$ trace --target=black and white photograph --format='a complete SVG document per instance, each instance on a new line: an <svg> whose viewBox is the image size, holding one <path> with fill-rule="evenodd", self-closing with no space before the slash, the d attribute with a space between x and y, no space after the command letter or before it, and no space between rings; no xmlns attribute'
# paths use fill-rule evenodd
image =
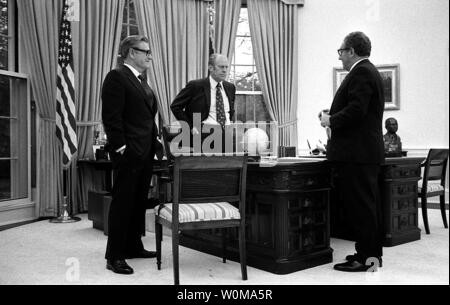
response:
<svg viewBox="0 0 450 305"><path fill-rule="evenodd" d="M449 0L0 0L0 285L144 285L168 294L167 300L179 303L281 303L283 296L299 294L298 286L332 286L449 285Z"/></svg>

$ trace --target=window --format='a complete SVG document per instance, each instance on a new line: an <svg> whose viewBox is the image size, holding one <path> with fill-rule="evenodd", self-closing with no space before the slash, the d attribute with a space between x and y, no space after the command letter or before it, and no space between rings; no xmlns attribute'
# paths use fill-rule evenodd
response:
<svg viewBox="0 0 450 305"><path fill-rule="evenodd" d="M271 120L266 107L263 98L261 86L259 79L253 54L253 50L248 15L248 8L242 7L240 13L239 22L237 31L234 56L231 62L230 81L234 83L237 89L236 102L236 120L243 122L254 121L254 122Z"/></svg>
<svg viewBox="0 0 450 305"><path fill-rule="evenodd" d="M30 186L29 171L29 162L30 158L29 145L29 108L28 85L26 76L12 72L6 72L0 71L0 201L21 199L29 197Z"/></svg>
<svg viewBox="0 0 450 305"><path fill-rule="evenodd" d="M16 21L16 0L0 0L0 212L6 211L12 207L11 202L21 204L30 200L31 194L30 163L30 117L29 88L27 76L22 74L15 73L16 69L17 50L16 45L16 30L17 26Z"/></svg>
<svg viewBox="0 0 450 305"><path fill-rule="evenodd" d="M14 16L15 10L15 1L11 0L0 0L0 69L5 70L15 71L15 30Z"/></svg>
<svg viewBox="0 0 450 305"><path fill-rule="evenodd" d="M122 27L121 40L125 39L127 36L134 35L138 35L139 33L137 24L135 8L134 1L132 0L126 0L125 3L124 11L123 16L123 23Z"/></svg>

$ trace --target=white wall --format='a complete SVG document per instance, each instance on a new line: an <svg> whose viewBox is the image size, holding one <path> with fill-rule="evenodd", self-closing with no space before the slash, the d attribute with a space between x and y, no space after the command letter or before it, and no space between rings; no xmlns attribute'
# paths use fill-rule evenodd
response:
<svg viewBox="0 0 450 305"><path fill-rule="evenodd" d="M304 7L300 9L299 68L299 147L301 151L307 149L307 139L313 144L326 139L324 131L320 126L317 115L320 110L331 106L333 95L333 67L341 67L341 63L338 59L337 51L347 33L358 30L365 32L372 40L372 53L371 60L375 65L400 63L400 111L385 111L385 118L394 117L399 121L399 132L405 150L449 147L449 139L449 0L307 0Z"/></svg>

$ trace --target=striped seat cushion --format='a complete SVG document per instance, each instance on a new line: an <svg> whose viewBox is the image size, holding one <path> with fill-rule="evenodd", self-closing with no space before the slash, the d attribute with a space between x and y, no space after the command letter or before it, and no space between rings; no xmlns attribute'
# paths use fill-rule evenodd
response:
<svg viewBox="0 0 450 305"><path fill-rule="evenodd" d="M206 221L223 220L240 219L240 214L239 209L226 202L217 202L219 203L185 204L179 204L179 222L182 223ZM160 217L172 223L172 203L166 203L160 211L159 206L155 207L155 212L157 215L158 211L159 210L159 218Z"/></svg>
<svg viewBox="0 0 450 305"><path fill-rule="evenodd" d="M443 191L444 189L444 187L439 183L431 183L429 182L427 186L427 193L435 192L439 191ZM421 179L418 183L418 193L420 194L422 191L422 185L423 183Z"/></svg>

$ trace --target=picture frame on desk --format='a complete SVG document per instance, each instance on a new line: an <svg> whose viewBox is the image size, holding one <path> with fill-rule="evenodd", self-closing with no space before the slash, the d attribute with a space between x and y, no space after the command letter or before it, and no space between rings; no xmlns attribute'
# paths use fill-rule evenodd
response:
<svg viewBox="0 0 450 305"><path fill-rule="evenodd" d="M383 80L385 97L385 110L400 110L400 64L390 64L388 65L377 65L376 67L380 73ZM333 70L333 97L336 93L336 92L343 81L348 74L348 71L344 70L345 69L335 67Z"/></svg>

